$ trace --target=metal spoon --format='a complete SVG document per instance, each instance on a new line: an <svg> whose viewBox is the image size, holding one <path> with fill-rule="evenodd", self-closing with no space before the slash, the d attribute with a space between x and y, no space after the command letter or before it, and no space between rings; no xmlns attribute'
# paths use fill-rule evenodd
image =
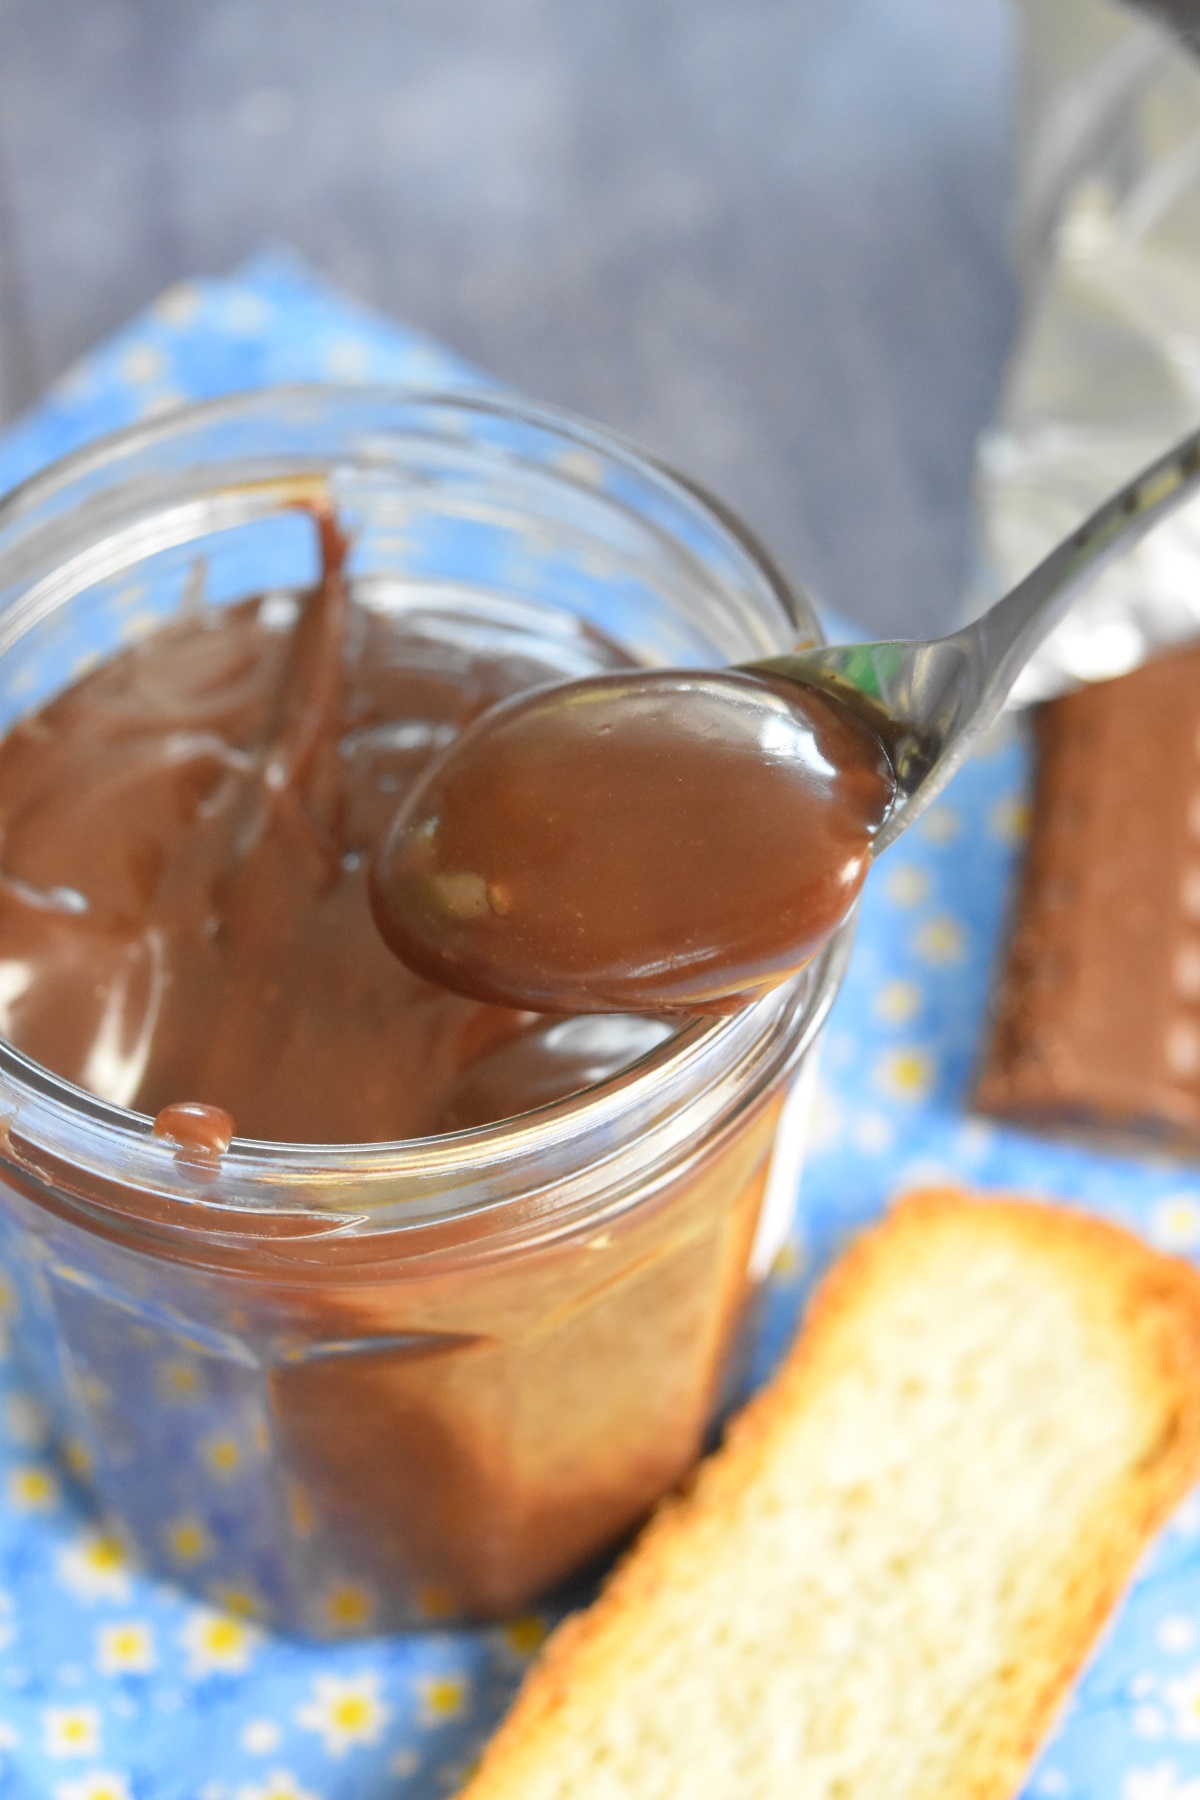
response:
<svg viewBox="0 0 1200 1800"><path fill-rule="evenodd" d="M1112 496L1008 593L977 620L950 635L930 641L898 641L815 648L741 665L753 673L765 672L829 690L868 719L880 733L892 754L898 782L897 799L874 844L877 854L916 821L945 786L998 715L1023 665L1080 592L1110 560L1127 550L1200 486L1200 433L1187 436Z"/></svg>
<svg viewBox="0 0 1200 1800"><path fill-rule="evenodd" d="M631 670L528 691L482 714L414 784L371 858L371 897L377 925L393 951L428 979L490 1002L541 1011L728 1010L799 968L847 915L874 855L921 815L995 717L1027 658L1086 581L1200 484L1200 431L1130 482L979 621L943 639L805 650L721 670Z"/></svg>

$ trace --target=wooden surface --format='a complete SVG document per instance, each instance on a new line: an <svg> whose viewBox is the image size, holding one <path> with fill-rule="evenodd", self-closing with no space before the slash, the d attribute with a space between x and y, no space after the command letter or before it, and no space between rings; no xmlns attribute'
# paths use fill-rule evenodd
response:
<svg viewBox="0 0 1200 1800"><path fill-rule="evenodd" d="M290 244L356 295L418 323L512 383L624 429L725 495L813 590L883 631L921 630L950 615L965 568L972 438L991 410L1014 320L1005 242L1011 135L1011 22L1005 0L259 0L0 0L0 414L14 414L85 347L178 277L225 270L265 241Z"/></svg>

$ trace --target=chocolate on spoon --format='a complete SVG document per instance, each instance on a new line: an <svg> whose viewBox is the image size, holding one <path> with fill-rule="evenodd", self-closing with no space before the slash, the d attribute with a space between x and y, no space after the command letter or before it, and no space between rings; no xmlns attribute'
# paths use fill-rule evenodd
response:
<svg viewBox="0 0 1200 1800"><path fill-rule="evenodd" d="M896 786L889 759L877 735L840 701L814 688L734 670L631 672L588 678L519 697L485 714L415 786L376 852L371 874L372 909L386 943L411 967L441 985L495 1003L542 1011L725 1011L781 980L810 958L848 912L869 867L871 845L891 806Z"/></svg>

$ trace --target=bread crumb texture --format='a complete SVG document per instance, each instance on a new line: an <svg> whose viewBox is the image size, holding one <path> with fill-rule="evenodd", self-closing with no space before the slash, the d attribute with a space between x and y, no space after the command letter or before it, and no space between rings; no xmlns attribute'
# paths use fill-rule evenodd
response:
<svg viewBox="0 0 1200 1800"><path fill-rule="evenodd" d="M1200 1276L1110 1226L1048 1206L937 1190L911 1195L852 1248L823 1284L800 1339L774 1382L748 1407L686 1496L665 1504L592 1606L556 1632L466 1792L466 1800L943 1800L1003 1800L1012 1793L1150 1535L1200 1472Z"/></svg>

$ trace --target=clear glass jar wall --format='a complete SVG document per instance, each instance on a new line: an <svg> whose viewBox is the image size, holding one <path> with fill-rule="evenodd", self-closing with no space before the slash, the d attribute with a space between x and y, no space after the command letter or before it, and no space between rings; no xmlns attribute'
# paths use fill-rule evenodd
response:
<svg viewBox="0 0 1200 1800"><path fill-rule="evenodd" d="M756 1280L764 1271L794 1179L798 1133L788 1130L788 1167L770 1163L777 1120L837 987L847 930L797 979L733 1018L691 1023L588 1091L499 1125L398 1144L315 1146L240 1140L211 1168L178 1159L145 1118L69 1086L0 1041L0 1238L16 1347L46 1402L64 1458L149 1566L285 1629L323 1637L443 1618L494 1616L524 1604L626 1532L697 1456ZM210 602L305 587L316 574L311 526L297 507L330 502L352 534L351 584L359 605L467 612L484 631L548 634L586 660L587 630L601 630L641 663L713 665L779 650L816 634L815 622L743 531L706 498L617 442L558 416L495 401L325 388L261 394L214 403L104 442L36 480L0 507L0 727L63 688L75 672L176 612L201 566Z"/></svg>

